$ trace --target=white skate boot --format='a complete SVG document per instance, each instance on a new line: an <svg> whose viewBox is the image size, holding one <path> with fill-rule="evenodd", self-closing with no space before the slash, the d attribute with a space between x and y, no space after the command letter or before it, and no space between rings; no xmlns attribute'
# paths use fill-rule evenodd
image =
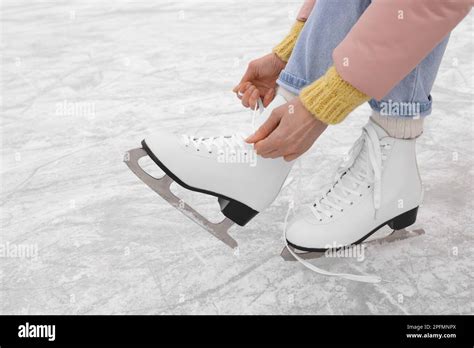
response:
<svg viewBox="0 0 474 348"><path fill-rule="evenodd" d="M125 162L136 175L156 192L189 217L232 248L238 247L236 241L229 236L227 231L234 223L243 226L272 203L278 194L292 166L292 162L286 162L283 158L273 159L266 159L256 155L252 145L245 143L243 135L237 135L203 138L198 138L186 135L179 136L163 132L159 132L153 136L142 141L142 148L131 150L125 155ZM226 218L218 224L210 222L200 214L178 198L170 191L169 187L173 181L185 188L217 197L222 211ZM139 158L148 155L166 174L163 178L157 179L146 173L138 164ZM287 102L282 96L277 95L271 104L259 117L258 123L262 123L271 113L274 108Z"/></svg>
<svg viewBox="0 0 474 348"><path fill-rule="evenodd" d="M415 139L406 140L389 137L383 129L371 121L363 128L363 133L353 146L348 157L337 172L335 180L330 186L317 200L289 222L286 232L286 239L289 245L297 249L312 252L319 252L360 243L386 224L395 230L399 230L415 223L418 208L422 199L422 185L417 166L415 148Z"/></svg>

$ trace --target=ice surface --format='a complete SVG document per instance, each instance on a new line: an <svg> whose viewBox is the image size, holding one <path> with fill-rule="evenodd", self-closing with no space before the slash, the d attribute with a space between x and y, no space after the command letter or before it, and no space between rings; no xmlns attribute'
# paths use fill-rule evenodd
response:
<svg viewBox="0 0 474 348"><path fill-rule="evenodd" d="M248 226L231 231L241 246L237 255L177 212L142 183L122 163L123 154L158 129L201 134L224 133L246 125L250 118L231 92L249 60L265 53L288 31L300 2L242 1L12 1L2 1L1 18L2 28L1 203L1 246L11 254L0 257L0 313L5 314L161 314L260 314L435 314L472 313L473 257L473 203L473 14L454 30L433 91L434 111L418 144L419 163L427 192L415 227L427 230L424 236L369 249L364 262L347 259L318 259L318 266L334 272L377 274L385 280L378 285L365 284L313 274L298 263L283 261L280 256L283 220L290 198L299 203L311 201L318 187L330 180L338 160L356 139L370 111L367 106L361 107L339 126L330 128L292 172L293 179L270 209L256 217ZM38 247L36 259L12 257L12 246ZM218 206L214 199L193 197L197 209L209 213Z"/></svg>

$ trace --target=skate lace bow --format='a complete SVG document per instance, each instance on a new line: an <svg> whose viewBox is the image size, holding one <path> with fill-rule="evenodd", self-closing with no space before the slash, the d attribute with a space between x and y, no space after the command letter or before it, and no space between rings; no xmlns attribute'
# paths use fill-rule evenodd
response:
<svg viewBox="0 0 474 348"><path fill-rule="evenodd" d="M353 197L362 196L361 189L365 186L370 188L373 183L373 202L375 210L375 217L380 206L381 196L381 183L382 161L381 144L373 125L369 124L363 128L362 134L356 142L342 163L337 171L334 181L330 186L311 207L311 209L316 218L320 221L324 218L332 218L335 211L343 211L343 205L353 205Z"/></svg>

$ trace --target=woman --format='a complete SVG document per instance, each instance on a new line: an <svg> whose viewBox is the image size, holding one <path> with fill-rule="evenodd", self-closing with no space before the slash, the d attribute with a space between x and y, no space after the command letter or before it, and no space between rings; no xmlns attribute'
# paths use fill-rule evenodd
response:
<svg viewBox="0 0 474 348"><path fill-rule="evenodd" d="M245 107L255 107L259 97L272 111L270 117L247 141L252 144L259 155L265 158L282 158L292 161L308 150L328 126L340 123L355 108L368 101L373 111L361 137L352 149L350 158L343 164L330 188L315 200L313 205L293 219L287 230L287 240L293 247L309 251L353 244L361 241L386 224L397 230L414 223L423 192L416 162L415 139L422 134L424 118L431 112L432 99L430 93L451 31L470 11L473 1L393 0L355 0L351 1L325 0L306 0L290 33L270 54L251 62L241 81L234 89ZM271 103L276 93L284 102Z"/></svg>

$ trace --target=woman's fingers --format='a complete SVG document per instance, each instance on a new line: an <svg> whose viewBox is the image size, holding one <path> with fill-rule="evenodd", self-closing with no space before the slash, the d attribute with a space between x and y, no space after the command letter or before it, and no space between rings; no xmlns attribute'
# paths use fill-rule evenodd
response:
<svg viewBox="0 0 474 348"><path fill-rule="evenodd" d="M252 83L248 82L244 82L246 83L241 84L237 87L240 87L236 89L237 97L240 99L242 99L245 93L249 88L253 86Z"/></svg>
<svg viewBox="0 0 474 348"><path fill-rule="evenodd" d="M248 82L242 82L235 86L233 90L233 92L238 94L239 92L244 93L247 88L251 85L251 82L247 81Z"/></svg>
<svg viewBox="0 0 474 348"><path fill-rule="evenodd" d="M302 154L293 154L289 155L285 155L284 157L284 160L288 162L292 161L299 157Z"/></svg>
<svg viewBox="0 0 474 348"><path fill-rule="evenodd" d="M271 102L274 98L275 94L275 90L274 88L270 88L267 92L263 98L263 103L264 107L267 107Z"/></svg>
<svg viewBox="0 0 474 348"><path fill-rule="evenodd" d="M282 156L282 153L281 155L280 150L275 150L268 152L267 152L260 155L264 158L273 158L271 159L277 158Z"/></svg>
<svg viewBox="0 0 474 348"><path fill-rule="evenodd" d="M256 88L251 95L249 101L249 106L253 109L255 109L257 105L257 102L260 97L260 93L258 89Z"/></svg>
<svg viewBox="0 0 474 348"><path fill-rule="evenodd" d="M249 101L250 103L250 98L255 90L256 90L256 87L252 85L245 91L245 92L242 97L242 102L243 106L248 107L250 106Z"/></svg>
<svg viewBox="0 0 474 348"><path fill-rule="evenodd" d="M254 143L254 144L264 139L273 132L273 131L279 124L281 118L281 114L278 112L274 112L278 109L275 109L267 120L261 125L257 131L246 139L247 144L248 143ZM257 146L255 146L255 149L258 150Z"/></svg>
<svg viewBox="0 0 474 348"><path fill-rule="evenodd" d="M279 136L276 131L274 131L262 140L257 142L254 146L257 153L261 156L266 158L270 157L271 158L275 158L281 156L282 146L281 140Z"/></svg>
<svg viewBox="0 0 474 348"><path fill-rule="evenodd" d="M233 90L236 94L239 89L238 90L238 86L248 82L252 80L255 76L255 72L253 68L252 69L251 64L250 62L249 66L246 71L238 85L233 89Z"/></svg>
<svg viewBox="0 0 474 348"><path fill-rule="evenodd" d="M251 82L247 82L242 85L237 86L234 90L238 98L242 100L242 104L246 107L250 107L254 110L256 108L258 103L258 99L261 98L261 94L257 87L250 83ZM269 105L274 98L275 94L275 88L270 88L263 97L263 106L266 107Z"/></svg>
<svg viewBox="0 0 474 348"><path fill-rule="evenodd" d="M242 104L246 107L250 107L254 110L257 106L258 100L261 96L260 90L256 86L249 82L247 82L235 89L238 98L242 100ZM275 89L271 87L263 97L263 104L266 108L274 98L275 94Z"/></svg>

